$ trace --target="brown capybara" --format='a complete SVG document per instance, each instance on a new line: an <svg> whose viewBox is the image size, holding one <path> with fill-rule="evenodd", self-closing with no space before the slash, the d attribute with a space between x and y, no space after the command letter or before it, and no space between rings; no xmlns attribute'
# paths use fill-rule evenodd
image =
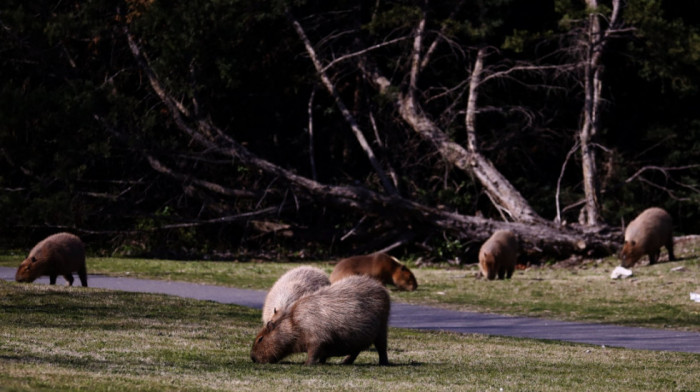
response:
<svg viewBox="0 0 700 392"><path fill-rule="evenodd" d="M675 260L673 249L672 220L671 216L663 209L657 207L653 207L645 210L632 221L625 230L624 244L620 256L622 266L628 268L633 267L643 255L647 254L649 258L649 264L655 264L658 259L661 247L665 246L668 252L669 260Z"/></svg>
<svg viewBox="0 0 700 392"><path fill-rule="evenodd" d="M497 230L481 247L479 253L479 268L483 276L490 280L495 279L497 275L499 279L504 279L504 277L510 279L515 268L518 254L518 243L516 237L511 231L505 230Z"/></svg>
<svg viewBox="0 0 700 392"><path fill-rule="evenodd" d="M402 290L412 291L417 288L417 282L413 273L404 265L399 262L396 258L384 253L372 253L374 254L355 256L344 259L338 262L330 276L331 283L334 283L346 277L353 275L366 275L375 278L385 285L391 284Z"/></svg>
<svg viewBox="0 0 700 392"><path fill-rule="evenodd" d="M275 313L286 309L302 296L315 291L322 287L330 285L329 279L326 273L318 268L307 266L301 266L288 271L277 280L267 294L264 303L262 315L263 322L267 323Z"/></svg>
<svg viewBox="0 0 700 392"><path fill-rule="evenodd" d="M361 351L373 344L378 352L380 365L388 365L387 348L388 319L390 311L390 297L388 291L376 280L367 276L357 275L349 277L329 286L323 287L317 291L302 297L286 310L278 313L263 327L256 337L251 350L251 360L256 363L276 363L292 353L307 352L306 365L325 363L328 357L348 355L342 363L352 364Z"/></svg>
<svg viewBox="0 0 700 392"><path fill-rule="evenodd" d="M16 273L16 282L32 282L40 276L44 275L48 275L50 279L50 284L55 284L58 275L62 275L66 280L68 285L72 286L74 279L72 273L77 272L81 282L82 286L87 286L87 278L84 245L80 238L70 233L63 232L52 235L41 241L30 251L29 255L20 265Z"/></svg>

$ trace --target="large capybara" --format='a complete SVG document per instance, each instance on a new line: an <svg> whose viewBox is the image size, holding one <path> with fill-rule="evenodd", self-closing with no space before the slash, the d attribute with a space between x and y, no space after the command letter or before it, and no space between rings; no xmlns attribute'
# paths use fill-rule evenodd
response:
<svg viewBox="0 0 700 392"><path fill-rule="evenodd" d="M87 278L84 245L80 238L70 233L63 232L52 235L41 241L30 251L29 255L20 265L16 273L16 282L32 282L40 276L44 275L48 275L50 279L50 284L55 284L58 275L62 275L66 280L68 285L72 286L74 279L72 273L77 272L81 282L82 286L87 286Z"/></svg>
<svg viewBox="0 0 700 392"><path fill-rule="evenodd" d="M357 275L342 280L330 286L324 287L313 293L303 296L285 311L279 312L265 325L256 337L251 350L251 360L256 363L276 363L292 353L307 352L306 365L324 363L328 357L348 355L342 363L352 364L361 351L373 344L378 352L380 365L388 365L387 348L388 319L390 311L390 297L388 291L376 280L367 276Z"/></svg>
<svg viewBox="0 0 700 392"><path fill-rule="evenodd" d="M490 280L495 279L497 275L499 279L504 279L504 277L510 279L515 268L518 254L518 243L516 237L511 231L505 230L497 230L481 247L479 253L479 268L483 276Z"/></svg>
<svg viewBox="0 0 700 392"><path fill-rule="evenodd" d="M623 248L620 254L621 265L626 268L633 267L643 255L647 254L649 258L649 264L655 264L658 259L661 247L665 246L668 252L669 260L675 260L673 249L672 220L671 216L663 209L657 207L653 207L645 210L631 222L626 229Z"/></svg>
<svg viewBox="0 0 700 392"><path fill-rule="evenodd" d="M330 276L331 283L334 283L346 277L353 275L366 275L375 278L385 285L391 284L402 290L414 291L417 287L417 282L413 273L404 265L399 262L396 258L384 253L372 253L374 254L355 256L341 260L335 267Z"/></svg>
<svg viewBox="0 0 700 392"><path fill-rule="evenodd" d="M320 269L309 266L301 266L288 271L279 278L274 284L266 296L263 308L262 317L263 322L267 323L275 313L284 310L305 294L313 292L324 286L330 285L329 279L326 273Z"/></svg>

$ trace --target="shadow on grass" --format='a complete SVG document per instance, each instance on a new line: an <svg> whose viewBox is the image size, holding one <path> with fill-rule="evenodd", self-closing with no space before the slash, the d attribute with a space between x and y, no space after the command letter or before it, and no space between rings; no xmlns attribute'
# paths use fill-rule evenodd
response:
<svg viewBox="0 0 700 392"><path fill-rule="evenodd" d="M154 320L161 324L170 324L183 321L215 318L237 318L246 322L256 322L259 318L259 311L236 305L223 305L212 307L210 303L160 295L101 290L12 283L0 283L0 303L3 316L15 326L28 327L111 330L116 329L143 329L145 325Z"/></svg>

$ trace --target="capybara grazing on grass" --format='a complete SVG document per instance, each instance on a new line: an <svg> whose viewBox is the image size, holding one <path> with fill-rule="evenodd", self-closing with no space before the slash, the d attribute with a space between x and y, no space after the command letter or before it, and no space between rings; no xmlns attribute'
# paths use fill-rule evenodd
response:
<svg viewBox="0 0 700 392"><path fill-rule="evenodd" d="M672 220L671 216L663 209L657 207L653 207L645 210L632 221L626 229L623 248L620 254L621 265L626 268L633 267L643 255L647 254L649 258L649 264L655 264L658 259L661 247L665 246L668 252L669 260L675 260L673 249Z"/></svg>
<svg viewBox="0 0 700 392"><path fill-rule="evenodd" d="M265 325L256 337L251 350L251 360L256 363L276 363L292 353L307 352L306 365L325 363L328 357L348 355L342 363L352 364L361 351L373 344L378 352L380 365L388 365L387 348L388 319L390 311L390 297L388 291L375 279L365 276L358 275L349 277L315 292L302 297L286 310L278 313Z"/></svg>
<svg viewBox="0 0 700 392"><path fill-rule="evenodd" d="M495 279L497 275L499 279L504 279L504 277L510 279L515 268L518 252L518 245L516 237L511 231L505 230L497 230L481 247L479 253L479 268L483 276L490 280Z"/></svg>
<svg viewBox="0 0 700 392"><path fill-rule="evenodd" d="M74 279L72 273L77 272L81 282L82 286L87 286L87 278L84 245L80 238L72 234L63 232L52 235L41 241L30 251L29 255L20 265L16 273L16 282L32 282L40 276L44 275L48 275L50 279L50 284L55 284L58 275L62 275L66 280L68 285L72 286Z"/></svg>
<svg viewBox="0 0 700 392"><path fill-rule="evenodd" d="M404 265L399 262L396 258L384 253L374 253L374 254L355 256L341 260L335 267L330 276L331 283L334 283L348 276L355 275L366 275L375 278L385 285L391 284L402 290L412 291L417 288L417 282L413 273Z"/></svg>
<svg viewBox="0 0 700 392"><path fill-rule="evenodd" d="M279 278L274 284L266 296L263 308L262 317L263 322L268 323L274 314L287 308L302 296L315 291L324 286L330 285L329 279L326 273L320 269L308 266L301 266L288 271Z"/></svg>

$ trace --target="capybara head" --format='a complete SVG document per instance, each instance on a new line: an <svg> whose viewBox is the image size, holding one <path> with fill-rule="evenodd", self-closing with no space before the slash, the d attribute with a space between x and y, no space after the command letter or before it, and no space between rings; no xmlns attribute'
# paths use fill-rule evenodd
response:
<svg viewBox="0 0 700 392"><path fill-rule="evenodd" d="M394 285L400 289L410 291L414 291L417 287L417 281L414 275L405 265L401 265L400 267L395 270L392 276L393 278Z"/></svg>
<svg viewBox="0 0 700 392"><path fill-rule="evenodd" d="M260 363L264 364L271 363L276 363L291 353L296 340L296 336L291 327L291 322L286 313L279 315L279 311L272 320L267 322L256 336L251 351L251 360L255 363Z"/></svg>
<svg viewBox="0 0 700 392"><path fill-rule="evenodd" d="M622 267L629 268L635 265L640 258L644 255L643 251L636 241L633 240L629 241L625 241L622 250L620 254L621 263Z"/></svg>
<svg viewBox="0 0 700 392"><path fill-rule="evenodd" d="M22 282L31 283L44 273L45 263L41 262L35 257L31 256L24 260L20 265L16 273L15 280L18 282Z"/></svg>

